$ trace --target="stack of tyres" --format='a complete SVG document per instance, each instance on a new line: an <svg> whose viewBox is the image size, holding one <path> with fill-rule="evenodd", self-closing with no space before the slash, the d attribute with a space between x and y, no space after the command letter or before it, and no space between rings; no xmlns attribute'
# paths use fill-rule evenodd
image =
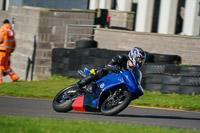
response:
<svg viewBox="0 0 200 133"><path fill-rule="evenodd" d="M179 92L181 94L200 94L200 66L182 66L180 72L181 77L180 81L180 85Z"/></svg>
<svg viewBox="0 0 200 133"><path fill-rule="evenodd" d="M161 79L161 78L163 74L165 69L165 65L157 64L149 64L149 63L145 65L144 66L142 70L144 79L143 77L142 81L142 85L145 90L150 91L160 91L161 89L161 84L162 86Z"/></svg>
<svg viewBox="0 0 200 133"><path fill-rule="evenodd" d="M162 78L162 82L161 93L168 94L174 93L178 93L179 89L180 79L180 66L173 64L168 64L170 65L166 65L164 74L163 74Z"/></svg>
<svg viewBox="0 0 200 133"><path fill-rule="evenodd" d="M174 55L155 54L148 53L147 54L147 59L145 64L143 68L142 69L143 76L142 85L145 90L150 91L161 91L165 84L166 85L170 84L169 89L170 89L171 85L174 85L174 83L172 83L172 81L169 83L167 78L169 78L170 78L171 74L167 75L165 75L165 70L166 66L171 65L179 64L181 63L181 59L180 56ZM166 89L165 91L162 92L168 93ZM164 85L163 84L163 80L164 81ZM176 82L175 85L177 84ZM167 82L166 80L167 79Z"/></svg>
<svg viewBox="0 0 200 133"><path fill-rule="evenodd" d="M153 60L155 63L166 64L180 64L181 62L181 57L177 55L168 55L158 54L154 54Z"/></svg>
<svg viewBox="0 0 200 133"><path fill-rule="evenodd" d="M117 51L104 49L94 48L95 47L89 48L84 48L93 44L95 44L88 40L82 41L84 40L79 40L77 44L78 48L76 49L71 49L57 48L53 49L52 54L52 68L51 73L54 74L58 74L63 76L67 76L76 78L80 78L80 76L77 72L78 70L82 70L85 68L91 69L95 68L99 68L104 67L104 65L108 63L112 58L113 57L118 54L128 54L129 51Z"/></svg>

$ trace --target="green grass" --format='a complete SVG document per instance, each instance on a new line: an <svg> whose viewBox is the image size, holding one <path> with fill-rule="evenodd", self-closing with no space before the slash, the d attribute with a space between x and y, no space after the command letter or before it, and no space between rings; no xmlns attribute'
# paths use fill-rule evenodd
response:
<svg viewBox="0 0 200 133"><path fill-rule="evenodd" d="M46 80L37 81L29 82L24 81L0 84L0 95L16 96L25 97L43 98L47 98L52 99L59 91L65 87L75 83L79 80L78 79L68 78L69 77L56 76L52 76L50 79ZM200 111L200 95L189 95L169 94L162 94L158 92L149 92L145 91L145 93L143 96L136 100L132 101L131 105L139 105L143 106L160 107L169 108L180 109L189 110Z"/></svg>
<svg viewBox="0 0 200 133"><path fill-rule="evenodd" d="M56 76L52 76L51 78L47 80L33 81L31 82L23 81L8 83L4 83L0 84L0 95L16 96L25 97L43 98L52 98L61 90L65 87L66 87L75 83L79 80L78 79L68 78L69 77Z"/></svg>
<svg viewBox="0 0 200 133"><path fill-rule="evenodd" d="M132 101L132 104L145 106L158 107L169 108L178 109L187 110L200 111L200 95L189 95L171 94L162 94L159 92L149 92L145 91L145 94L137 100Z"/></svg>
<svg viewBox="0 0 200 133"><path fill-rule="evenodd" d="M105 122L97 122L86 120L73 120L46 118L33 118L29 117L11 116L4 116L0 115L0 133L91 133L89 132L97 133L103 133L101 132L108 133L134 133L132 132L139 133L200 133L200 131L196 130L189 130L170 128L151 126L134 125L128 124L113 123Z"/></svg>

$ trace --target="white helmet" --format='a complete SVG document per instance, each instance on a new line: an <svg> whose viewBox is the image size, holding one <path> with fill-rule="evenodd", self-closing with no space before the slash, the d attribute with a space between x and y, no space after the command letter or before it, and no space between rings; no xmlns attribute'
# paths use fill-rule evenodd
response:
<svg viewBox="0 0 200 133"><path fill-rule="evenodd" d="M142 48L137 47L133 48L129 53L128 56L130 61L133 63L134 67L138 68L142 67L146 59L146 53L141 49ZM137 63L137 58L141 58L143 60L139 63L138 61Z"/></svg>

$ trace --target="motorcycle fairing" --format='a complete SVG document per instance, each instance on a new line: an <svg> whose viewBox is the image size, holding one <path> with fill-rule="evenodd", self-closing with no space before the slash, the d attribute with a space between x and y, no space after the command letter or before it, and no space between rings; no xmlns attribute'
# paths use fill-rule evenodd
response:
<svg viewBox="0 0 200 133"><path fill-rule="evenodd" d="M123 84L124 82L124 81L123 77L117 74L113 73L110 74L98 80L96 83L101 90L105 91L110 88L111 88L120 84Z"/></svg>
<svg viewBox="0 0 200 133"><path fill-rule="evenodd" d="M102 91L99 87L98 88L94 82L89 85L92 86L92 93L88 93L84 95L84 100L83 104L84 108L86 111L99 112L99 98L101 94Z"/></svg>
<svg viewBox="0 0 200 133"><path fill-rule="evenodd" d="M83 101L84 105L83 103L84 108L86 111L99 112L98 104L99 102L98 96L100 95L96 96L95 94L85 94L84 97L84 103Z"/></svg>
<svg viewBox="0 0 200 133"><path fill-rule="evenodd" d="M79 96L78 96L74 102L73 101L72 108L76 111L85 111L83 104L84 98L84 97L85 96L81 95Z"/></svg>
<svg viewBox="0 0 200 133"><path fill-rule="evenodd" d="M99 101L103 92L109 89L114 87L115 86L119 86L117 85L123 84L127 87L126 88L130 90L130 91L135 93L136 92L137 80L136 80L134 75L130 72L129 71L125 71L125 72L117 74L116 73L112 73L102 78L95 82L97 84L93 83L89 85L92 86L92 92L94 93L90 93L83 95L85 96L80 96L74 101L73 106L72 104L74 110L79 111L93 111L98 112L99 110Z"/></svg>
<svg viewBox="0 0 200 133"><path fill-rule="evenodd" d="M135 75L130 74L132 73L128 71L125 71L125 72L117 74L113 73L110 74L100 79L96 82L99 88L100 88L104 91L108 90L108 89L121 84L125 84L125 85L127 88L128 89L133 92L135 92L135 91L137 84L136 80L134 76Z"/></svg>
<svg viewBox="0 0 200 133"><path fill-rule="evenodd" d="M73 101L72 108L76 111L86 111L99 112L99 107L98 109L99 105L98 107L99 103L99 98L102 91L99 87L96 87L96 85L94 82L92 83L88 86L92 87L92 93L87 93L83 95L78 96L74 102Z"/></svg>

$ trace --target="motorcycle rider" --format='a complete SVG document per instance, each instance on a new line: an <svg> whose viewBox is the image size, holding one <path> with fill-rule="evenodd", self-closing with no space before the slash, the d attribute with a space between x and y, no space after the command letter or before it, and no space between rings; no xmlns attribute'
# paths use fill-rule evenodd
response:
<svg viewBox="0 0 200 133"><path fill-rule="evenodd" d="M111 72L118 73L129 70L133 70L132 71L136 78L138 82L138 86L136 90L136 94L137 94L136 98L139 96L143 95L143 90L140 84L142 76L142 72L138 69L143 66L144 63L146 58L146 54L142 49L138 47L133 47L135 48L131 49L128 55L122 54L124 55L117 55L112 58L112 59L104 68L98 69L97 70L93 69L91 70L89 75L78 82L77 81L77 85L82 91L83 89L83 87L87 85L93 81L97 80L104 76L105 76Z"/></svg>

